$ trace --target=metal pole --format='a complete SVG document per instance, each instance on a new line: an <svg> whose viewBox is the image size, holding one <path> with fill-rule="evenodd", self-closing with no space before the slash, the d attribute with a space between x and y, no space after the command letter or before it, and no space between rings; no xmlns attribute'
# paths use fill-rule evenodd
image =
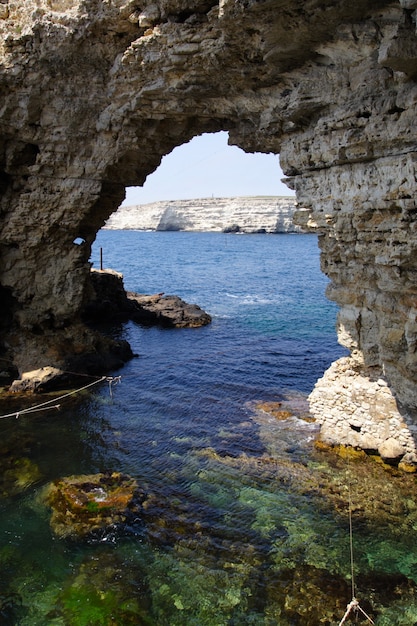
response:
<svg viewBox="0 0 417 626"><path fill-rule="evenodd" d="M100 269L102 272L103 268L103 250L101 246L100 248Z"/></svg>

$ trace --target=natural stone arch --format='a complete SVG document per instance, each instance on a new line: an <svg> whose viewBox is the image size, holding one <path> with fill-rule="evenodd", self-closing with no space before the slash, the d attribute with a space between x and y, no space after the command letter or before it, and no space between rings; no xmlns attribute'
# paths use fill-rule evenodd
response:
<svg viewBox="0 0 417 626"><path fill-rule="evenodd" d="M332 281L328 294L340 304L339 338L353 352L349 366L365 381L382 380L388 383L411 425L417 406L417 302L415 240L416 139L414 133L417 69L415 0L375 1L257 0L164 0L140 3L134 0L9 0L0 12L1 51L0 84L2 95L0 146L0 242L2 306L2 344L20 373L44 365L80 367L80 355L87 353L93 358L114 354L115 347L83 328L79 315L89 291L89 250L96 231L122 200L125 186L141 184L168 151L199 133L228 129L232 142L248 151L281 153L281 164L300 205L298 220L319 233L323 269ZM398 413L396 428L387 431L400 441L401 417ZM360 446L359 425L348 425ZM331 402L318 409L323 416ZM86 244L73 244L79 236Z"/></svg>

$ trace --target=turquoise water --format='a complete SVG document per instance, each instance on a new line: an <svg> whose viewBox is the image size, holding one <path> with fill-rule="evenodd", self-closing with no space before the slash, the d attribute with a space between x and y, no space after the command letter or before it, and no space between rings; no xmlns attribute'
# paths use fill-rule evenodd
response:
<svg viewBox="0 0 417 626"><path fill-rule="evenodd" d="M317 238L311 235L241 235L101 231L91 256L95 267L99 266L99 248L103 249L104 266L123 272L126 289L143 293L170 292L197 303L214 317L211 325L200 329L163 330L127 324L113 328L113 334L128 339L138 356L116 373L122 380L110 393L106 382L62 402L60 410L0 420L2 475L0 530L0 624L67 626L149 624L160 626L312 626L339 624L352 596L348 520L348 484L352 492L355 551L355 590L363 608L379 626L408 626L417 622L415 586L417 579L417 503L414 477L390 473L372 459L347 459L313 448L318 426L306 419L306 396L329 364L344 353L335 336L336 307L325 299L326 278L320 274ZM52 531L42 491L49 482L65 476L120 471L134 477L146 496L146 507L124 527L110 527L85 540L60 539ZM278 419L280 409L288 412L288 419Z"/></svg>

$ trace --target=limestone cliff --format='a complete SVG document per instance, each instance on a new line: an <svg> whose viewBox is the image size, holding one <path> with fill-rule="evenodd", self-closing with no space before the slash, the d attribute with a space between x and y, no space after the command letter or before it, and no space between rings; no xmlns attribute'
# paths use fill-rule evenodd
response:
<svg viewBox="0 0 417 626"><path fill-rule="evenodd" d="M300 232L301 228L293 223L295 208L295 202L293 197L255 197L207 198L156 202L143 205L120 207L117 212L112 215L106 223L105 228L112 229L129 229L144 230L211 232L236 231L246 233L289 233Z"/></svg>
<svg viewBox="0 0 417 626"><path fill-rule="evenodd" d="M407 431L409 437L401 449L415 459L412 436L417 414L417 231L416 218L417 140L415 131L417 59L416 0L186 0L4 0L0 4L0 193L0 264L1 302L0 327L4 357L11 360L19 373L45 365L80 366L79 356L88 352L92 359L115 349L82 327L78 317L89 291L89 254L96 232L123 201L125 186L140 185L174 147L203 132L229 131L230 142L246 150L280 154L282 167L302 209L297 220L320 235L323 271L332 279L328 296L340 304L339 338L353 353L340 378L355 420L343 415L346 440L361 444L361 434L371 430L377 447ZM383 381L393 395L396 414L370 411L361 389L374 389L374 381ZM334 394L312 398L313 409L324 423L334 418L334 396L338 394L337 371L331 370L327 387Z"/></svg>

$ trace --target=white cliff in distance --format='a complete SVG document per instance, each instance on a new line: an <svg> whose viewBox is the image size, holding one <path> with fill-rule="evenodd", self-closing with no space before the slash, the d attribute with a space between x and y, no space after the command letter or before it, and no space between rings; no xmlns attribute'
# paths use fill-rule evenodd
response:
<svg viewBox="0 0 417 626"><path fill-rule="evenodd" d="M296 209L295 197L291 196L259 196L255 197L239 197L213 198L161 201L142 205L128 206L121 206L107 221L104 228L122 230L192 231L199 232L232 232L255 233L289 233L302 232L300 226L293 224L293 216Z"/></svg>

